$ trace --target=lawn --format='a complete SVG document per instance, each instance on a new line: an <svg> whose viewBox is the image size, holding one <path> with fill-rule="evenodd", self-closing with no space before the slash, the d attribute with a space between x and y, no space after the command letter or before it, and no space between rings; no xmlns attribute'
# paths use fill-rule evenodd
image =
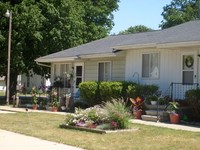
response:
<svg viewBox="0 0 200 150"><path fill-rule="evenodd" d="M0 91L0 96L5 96L5 92Z"/></svg>
<svg viewBox="0 0 200 150"><path fill-rule="evenodd" d="M4 114L0 114L0 118L1 122L0 124L0 128L3 129L37 137L48 140L75 146L90 150L131 150L135 149L142 150L140 149L147 150L151 149L158 150L179 150L177 149L186 150L190 149L195 150L200 149L199 140L200 142L200 133L196 133L185 131L181 131L170 129L156 127L136 124L132 126L140 129L138 131L130 132L125 132L105 134L100 134L74 130L64 129L59 129L59 124L64 123L65 116L63 115L52 114L40 113L34 113L26 113Z"/></svg>

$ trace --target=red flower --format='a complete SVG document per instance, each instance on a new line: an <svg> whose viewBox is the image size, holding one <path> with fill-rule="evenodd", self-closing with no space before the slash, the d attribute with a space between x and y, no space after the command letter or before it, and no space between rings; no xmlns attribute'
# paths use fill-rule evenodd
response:
<svg viewBox="0 0 200 150"><path fill-rule="evenodd" d="M111 124L112 127L117 128L118 126L116 122L112 121Z"/></svg>

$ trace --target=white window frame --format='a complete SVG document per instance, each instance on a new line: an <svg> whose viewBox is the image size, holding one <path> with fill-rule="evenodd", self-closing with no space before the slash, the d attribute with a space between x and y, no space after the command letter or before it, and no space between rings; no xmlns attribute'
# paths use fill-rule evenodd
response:
<svg viewBox="0 0 200 150"><path fill-rule="evenodd" d="M97 64L97 69L98 67L97 74L97 79L99 82L99 64L102 63L104 64L104 77L103 81L111 81L111 75L112 65L111 61L99 61ZM105 80L105 64L108 63L110 64L110 68L109 73L110 71L109 75L109 79L107 80Z"/></svg>
<svg viewBox="0 0 200 150"><path fill-rule="evenodd" d="M142 57L141 62L141 75L143 79L159 79L160 77L160 53L158 52L152 52L148 53L142 53L141 59ZM158 58L158 63L157 61L158 64L157 69L159 70L156 70L156 74L158 74L158 75L154 77L155 76L151 76L151 73L153 72L150 72L151 68L150 70L151 66L150 67L151 63L152 57L153 54L157 54ZM144 78L143 73L143 56L145 55L149 55L150 59L149 60L148 66L149 64L148 68L149 66L148 70L149 68L149 73L148 77L145 76Z"/></svg>

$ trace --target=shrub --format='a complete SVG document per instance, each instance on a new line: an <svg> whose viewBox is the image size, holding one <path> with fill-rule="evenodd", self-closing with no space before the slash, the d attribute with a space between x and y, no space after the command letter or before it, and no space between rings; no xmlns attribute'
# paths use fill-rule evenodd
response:
<svg viewBox="0 0 200 150"><path fill-rule="evenodd" d="M132 92L136 92L134 90L132 91L130 89L130 87L135 87L136 83L129 81L121 81L122 85L121 97L123 97L123 99L126 99L130 97L131 92Z"/></svg>
<svg viewBox="0 0 200 150"><path fill-rule="evenodd" d="M80 96L82 99L88 103L88 105L92 106L98 104L99 102L94 100L96 99L97 96L96 94L97 92L98 86L97 82L91 81L87 81L89 82L82 82L79 84Z"/></svg>
<svg viewBox="0 0 200 150"><path fill-rule="evenodd" d="M149 96L149 95L153 95L156 94L159 88L157 85L136 85L136 90L135 94L137 94L135 96L137 97L138 96L143 98Z"/></svg>
<svg viewBox="0 0 200 150"><path fill-rule="evenodd" d="M89 106L93 106L99 104L100 104L103 102L111 101L113 97L115 99L121 98L126 99L131 97L134 98L139 97L143 98L150 95L155 95L158 90L158 86L154 85L139 85L132 82L123 81L113 82L101 82L90 81L86 82L83 82L79 84L80 96Z"/></svg>
<svg viewBox="0 0 200 150"><path fill-rule="evenodd" d="M116 122L119 128L122 129L130 128L130 124L131 124L129 120L131 119L131 116L129 112L128 108L126 108L126 106L123 100L121 99L118 100L114 99L112 101L108 102L105 103L104 108L108 112L109 120Z"/></svg>
<svg viewBox="0 0 200 150"><path fill-rule="evenodd" d="M121 97L122 85L122 83L120 82L100 82L99 85L99 90L101 101L109 101L113 98L117 98Z"/></svg>
<svg viewBox="0 0 200 150"><path fill-rule="evenodd" d="M195 119L200 120L200 89L191 89L193 90L188 90L185 95L187 101L190 106L192 107L194 114Z"/></svg>

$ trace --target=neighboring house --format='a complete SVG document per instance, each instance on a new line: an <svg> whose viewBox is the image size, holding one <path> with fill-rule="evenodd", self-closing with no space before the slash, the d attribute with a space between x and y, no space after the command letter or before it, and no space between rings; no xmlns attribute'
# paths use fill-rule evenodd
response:
<svg viewBox="0 0 200 150"><path fill-rule="evenodd" d="M24 88L25 91L23 92L30 93L31 90L34 86L39 89L40 87L44 87L42 88L50 86L50 82L48 78L47 80L46 78L36 74L34 74L31 76L26 76L26 74L21 74L23 75L19 75L18 78L18 86L22 93Z"/></svg>
<svg viewBox="0 0 200 150"><path fill-rule="evenodd" d="M121 80L134 81L143 84L155 84L159 86L162 93L162 95L171 95L173 99L183 99L185 91L197 87L200 80L200 62L199 58L200 52L200 20L195 20L163 30L139 33L124 35L111 36L85 44L36 59L36 62L44 65L50 65L51 69L51 81L53 81L56 76L60 76L65 79L64 73L73 70L74 72L74 90L77 91L77 86L80 82L92 80L97 81L112 81Z"/></svg>
<svg viewBox="0 0 200 150"><path fill-rule="evenodd" d="M45 78L39 75L33 74L32 76L28 77L24 74L20 75L18 75L17 82L17 90L19 90L21 92L26 92L26 93L30 92L33 86L36 86L38 88L42 86L42 85L46 86L50 86L50 82L49 79L45 79ZM6 84L5 77L0 77L0 91L1 91L5 92L6 90ZM24 89L25 91L22 90Z"/></svg>
<svg viewBox="0 0 200 150"><path fill-rule="evenodd" d="M5 92L6 88L6 85L4 79L5 81L5 77L0 77L0 90L1 92Z"/></svg>

